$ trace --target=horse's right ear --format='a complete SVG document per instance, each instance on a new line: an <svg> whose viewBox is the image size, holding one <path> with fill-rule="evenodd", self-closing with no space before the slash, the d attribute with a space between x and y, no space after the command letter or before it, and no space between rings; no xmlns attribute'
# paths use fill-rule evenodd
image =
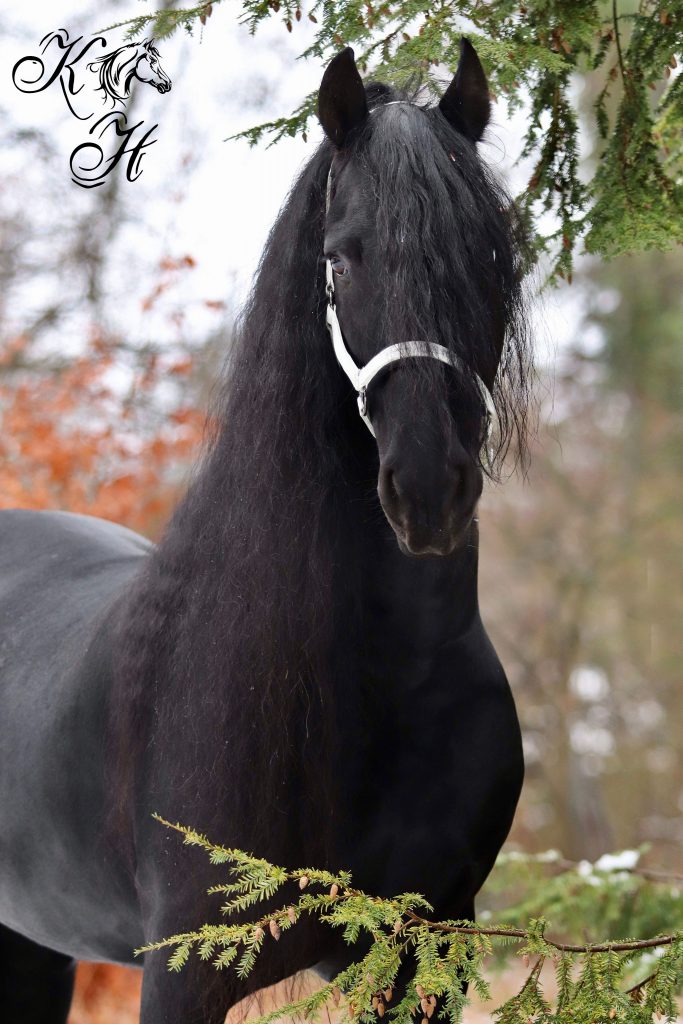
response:
<svg viewBox="0 0 683 1024"><path fill-rule="evenodd" d="M350 133L364 121L368 113L367 101L364 86L355 63L353 50L349 46L334 57L324 72L318 96L318 116L325 134L338 149L343 147Z"/></svg>

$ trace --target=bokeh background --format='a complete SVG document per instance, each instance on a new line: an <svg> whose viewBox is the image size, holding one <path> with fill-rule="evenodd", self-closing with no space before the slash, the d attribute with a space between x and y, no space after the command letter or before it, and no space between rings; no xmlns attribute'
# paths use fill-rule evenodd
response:
<svg viewBox="0 0 683 1024"><path fill-rule="evenodd" d="M57 508L102 515L156 538L185 483L201 436L204 408L231 342L234 318L254 272L264 239L295 173L319 139L287 140L270 150L224 140L236 131L289 110L320 79L321 67L296 61L311 28L304 18L291 35L275 24L251 37L237 19L238 4L219 5L202 32L158 44L174 89L167 97L139 87L132 102L135 115L159 126L140 179L131 184L119 176L88 192L70 182L68 155L83 135L57 88L29 97L13 88L9 69L56 27L86 35L141 12L137 2L46 0L20 6L2 0L0 111L0 507ZM683 594L683 253L633 255L609 264L581 258L571 286L543 291L543 267L535 283L538 425L529 472L487 489L481 508L481 600L485 621L510 677L523 727L528 776L509 844L530 852L558 847L568 859L595 858L606 851L649 844L648 863L680 872L683 837ZM81 965L71 1024L127 1024L137 1018L138 973L104 965ZM522 112L511 119L498 103L483 155L518 191L530 170L518 159ZM590 76L576 79L576 98L587 107L600 84ZM583 157L588 174L597 143L584 131Z"/></svg>

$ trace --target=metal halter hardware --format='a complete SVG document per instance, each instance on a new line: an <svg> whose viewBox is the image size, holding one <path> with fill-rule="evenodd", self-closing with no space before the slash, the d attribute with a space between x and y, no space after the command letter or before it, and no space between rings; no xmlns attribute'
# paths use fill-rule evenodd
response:
<svg viewBox="0 0 683 1024"><path fill-rule="evenodd" d="M356 391L359 414L374 437L375 433L368 413L367 388L380 371L391 364L405 358L429 357L450 365L466 374L470 371L458 356L443 346L426 341L408 341L385 347L362 367L358 367L345 344L334 301L334 274L331 261L326 259L326 292L328 300L326 318L327 327L331 336L336 358ZM490 437L495 411L491 394L477 373L473 374L487 415L487 426L486 441ZM332 173L330 168L326 190L326 214L330 210ZM385 104L375 110L392 104ZM403 101L390 101L394 104Z"/></svg>

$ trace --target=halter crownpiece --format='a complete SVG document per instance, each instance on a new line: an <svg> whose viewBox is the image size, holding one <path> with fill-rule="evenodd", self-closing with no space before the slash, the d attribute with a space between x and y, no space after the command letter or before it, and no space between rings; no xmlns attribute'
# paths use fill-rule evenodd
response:
<svg viewBox="0 0 683 1024"><path fill-rule="evenodd" d="M386 367L405 358L433 358L451 366L467 375L469 369L457 355L439 344L422 341L408 341L385 347L362 367L358 366L345 344L334 301L334 274L331 261L326 259L326 292L328 301L326 315L326 324L331 337L336 358L356 391L359 413L372 435L376 436L368 411L367 390L374 378ZM477 373L473 373L486 411L487 419L486 441L490 436L496 411L490 392ZM330 168L326 188L326 215L329 210L331 199L332 173ZM377 107L372 110L382 109Z"/></svg>

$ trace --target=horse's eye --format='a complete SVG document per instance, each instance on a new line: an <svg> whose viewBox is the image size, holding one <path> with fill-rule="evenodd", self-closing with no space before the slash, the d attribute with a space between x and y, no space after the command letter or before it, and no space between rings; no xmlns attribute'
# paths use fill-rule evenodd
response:
<svg viewBox="0 0 683 1024"><path fill-rule="evenodd" d="M336 275L341 276L348 274L348 268L342 259L336 256L331 256L330 261L333 271Z"/></svg>

